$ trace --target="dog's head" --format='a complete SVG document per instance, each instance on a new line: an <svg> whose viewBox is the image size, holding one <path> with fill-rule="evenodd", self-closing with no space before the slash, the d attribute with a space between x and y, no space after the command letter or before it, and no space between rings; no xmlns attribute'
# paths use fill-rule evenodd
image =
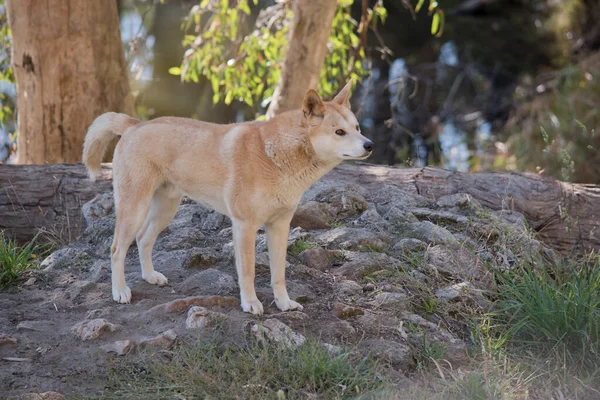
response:
<svg viewBox="0 0 600 400"><path fill-rule="evenodd" d="M374 143L361 134L357 118L351 110L349 99L352 83L348 82L331 102L323 102L317 92L311 89L307 92L303 101L303 109L302 124L308 128L308 132L311 143L318 157L323 160L330 162L346 160L360 160L368 158L372 153Z"/></svg>

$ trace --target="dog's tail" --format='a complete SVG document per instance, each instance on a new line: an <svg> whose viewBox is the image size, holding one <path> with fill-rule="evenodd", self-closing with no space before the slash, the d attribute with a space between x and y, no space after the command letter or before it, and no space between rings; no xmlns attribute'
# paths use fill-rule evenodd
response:
<svg viewBox="0 0 600 400"><path fill-rule="evenodd" d="M139 123L140 121L125 114L121 114L112 112L108 112L97 117L89 128L85 137L82 160L88 171L91 180L94 181L100 173L103 156L115 135L120 136L130 127Z"/></svg>

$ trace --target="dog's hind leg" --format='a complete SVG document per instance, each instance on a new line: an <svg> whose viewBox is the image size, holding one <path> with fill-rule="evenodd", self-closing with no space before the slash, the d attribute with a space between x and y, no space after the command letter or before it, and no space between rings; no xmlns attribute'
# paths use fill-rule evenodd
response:
<svg viewBox="0 0 600 400"><path fill-rule="evenodd" d="M126 284L124 270L124 264L127 251L143 223L150 207L151 198L156 187L156 182L150 174L143 175L136 173L126 177L122 176L118 172L114 174L116 219L115 232L111 252L111 268L112 290L113 299L120 303L131 303L131 290Z"/></svg>
<svg viewBox="0 0 600 400"><path fill-rule="evenodd" d="M286 288L285 277L285 271L288 237L291 221L293 214L291 214L268 223L266 226L271 276L271 281L276 305L281 311L296 310L302 310L303 308L300 304L290 299Z"/></svg>
<svg viewBox="0 0 600 400"><path fill-rule="evenodd" d="M154 270L152 259L152 252L153 246L159 234L166 228L173 218L177 211L183 194L171 184L167 183L158 188L153 195L150 208L143 225L138 233L136 238L142 272L142 278L151 284L165 285L169 280L161 273Z"/></svg>

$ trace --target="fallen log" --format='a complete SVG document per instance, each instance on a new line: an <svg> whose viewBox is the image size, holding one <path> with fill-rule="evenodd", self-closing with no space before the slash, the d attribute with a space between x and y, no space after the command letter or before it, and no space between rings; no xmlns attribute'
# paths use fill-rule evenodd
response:
<svg viewBox="0 0 600 400"><path fill-rule="evenodd" d="M365 164L340 165L322 179L358 183L371 191L376 191L383 183L433 199L449 194L466 193L476 199L484 206L494 210L514 210L523 214L531 227L547 243L556 249L566 251L600 249L600 186L565 183L533 174L517 173L464 173L433 168L397 168ZM0 229L20 240L28 240L41 228L72 241L86 226L81 213L81 206L99 194L111 191L112 170L110 164L103 164L101 175L96 182L90 182L82 164L57 164L53 165L27 166L0 165Z"/></svg>

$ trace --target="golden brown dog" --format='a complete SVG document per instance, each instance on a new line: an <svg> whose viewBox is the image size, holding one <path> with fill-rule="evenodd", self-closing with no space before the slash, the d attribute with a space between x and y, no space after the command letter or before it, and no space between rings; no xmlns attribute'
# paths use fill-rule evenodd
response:
<svg viewBox="0 0 600 400"><path fill-rule="evenodd" d="M289 298L285 283L285 265L288 234L292 217L303 194L309 186L343 160L367 158L372 153L373 143L361 135L356 117L350 109L349 97L351 86L349 82L331 102L323 102L315 90L309 90L304 98L302 110L286 112L268 121L221 125L182 118L166 117L144 122L123 114L107 113L97 118L90 127L85 139L83 159L92 180L98 175L103 155L115 134L121 136L114 153L113 166L113 179L116 219L114 238L111 250L112 290L113 299L120 303L130 303L131 292L125 281L124 264L126 253L133 240L137 241L143 279L152 284L164 285L168 278L153 269L152 248L159 234L172 220L184 195L231 218L242 310L261 315L264 308L254 292L256 232L261 225L266 226L272 284L276 305L281 310L302 310L302 306Z"/></svg>

